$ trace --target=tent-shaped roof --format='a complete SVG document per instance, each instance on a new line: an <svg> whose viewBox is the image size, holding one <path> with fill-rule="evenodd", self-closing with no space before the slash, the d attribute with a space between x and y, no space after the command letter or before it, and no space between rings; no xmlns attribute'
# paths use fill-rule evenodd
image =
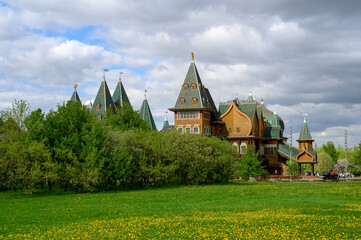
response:
<svg viewBox="0 0 361 240"><path fill-rule="evenodd" d="M304 123L303 123L299 138L298 140L313 140L310 133L306 120L304 120Z"/></svg>
<svg viewBox="0 0 361 240"><path fill-rule="evenodd" d="M157 130L152 114L148 103L147 99L144 99L142 105L140 109L140 115L143 120L147 121L152 130Z"/></svg>
<svg viewBox="0 0 361 240"><path fill-rule="evenodd" d="M74 90L73 94L70 100L71 101L77 101L81 102L81 101L78 94L76 90Z"/></svg>
<svg viewBox="0 0 361 240"><path fill-rule="evenodd" d="M95 112L96 116L100 114L103 116L105 116L105 114L108 108L112 109L114 112L115 108L114 105L109 89L105 80L106 79L104 79L101 84L93 104L92 109Z"/></svg>
<svg viewBox="0 0 361 240"><path fill-rule="evenodd" d="M176 103L173 109L169 109L171 110L192 109L204 109L216 110L214 106L214 109L212 107L213 100L210 98L210 94L207 94L207 90L202 83L197 69L193 60L190 65Z"/></svg>
<svg viewBox="0 0 361 240"><path fill-rule="evenodd" d="M115 105L117 106L124 107L122 106L126 103L130 104L130 102L124 87L121 81L119 81L113 94L113 96L112 98Z"/></svg>

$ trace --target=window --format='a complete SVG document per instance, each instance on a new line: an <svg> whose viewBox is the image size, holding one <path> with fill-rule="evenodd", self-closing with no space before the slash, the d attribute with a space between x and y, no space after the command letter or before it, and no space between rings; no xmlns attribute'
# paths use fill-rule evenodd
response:
<svg viewBox="0 0 361 240"><path fill-rule="evenodd" d="M232 128L229 128L229 132L233 131L232 130Z"/></svg>
<svg viewBox="0 0 361 240"><path fill-rule="evenodd" d="M270 156L275 156L277 152L276 146L266 146L264 149L265 154L263 155Z"/></svg>
<svg viewBox="0 0 361 240"><path fill-rule="evenodd" d="M194 127L193 130L194 133L198 134L199 132L199 127Z"/></svg>
<svg viewBox="0 0 361 240"><path fill-rule="evenodd" d="M188 84L184 84L183 89L184 90L188 90L189 87Z"/></svg>
<svg viewBox="0 0 361 240"><path fill-rule="evenodd" d="M246 143L242 143L241 145L240 152L242 154L246 153L247 148L247 144Z"/></svg>
<svg viewBox="0 0 361 240"><path fill-rule="evenodd" d="M198 100L197 102L197 98L193 97L195 98L192 98L192 103L193 105L197 104Z"/></svg>
<svg viewBox="0 0 361 240"><path fill-rule="evenodd" d="M203 112L203 119L208 120L210 120L210 113L208 112Z"/></svg>
<svg viewBox="0 0 361 240"><path fill-rule="evenodd" d="M205 127L204 129L203 127L203 134L206 135L210 135L211 133L211 129L209 127Z"/></svg>
<svg viewBox="0 0 361 240"><path fill-rule="evenodd" d="M239 132L240 132L240 128L237 128L236 131Z"/></svg>
<svg viewBox="0 0 361 240"><path fill-rule="evenodd" d="M185 104L185 99L183 98L180 99L180 104L183 105Z"/></svg>
<svg viewBox="0 0 361 240"><path fill-rule="evenodd" d="M98 104L96 106L96 111L99 111L100 110L100 106L102 105Z"/></svg>
<svg viewBox="0 0 361 240"><path fill-rule="evenodd" d="M102 115L100 113L97 117L98 120L102 120Z"/></svg>
<svg viewBox="0 0 361 240"><path fill-rule="evenodd" d="M192 128L188 127L186 128L185 129L186 134L187 133L191 133L191 129Z"/></svg>
<svg viewBox="0 0 361 240"><path fill-rule="evenodd" d="M188 111L186 112L177 112L177 119L199 119L199 111Z"/></svg>
<svg viewBox="0 0 361 240"><path fill-rule="evenodd" d="M182 133L183 132L183 128L179 127L178 130L178 132Z"/></svg>
<svg viewBox="0 0 361 240"><path fill-rule="evenodd" d="M111 110L114 110L113 104L110 104L109 106Z"/></svg>
<svg viewBox="0 0 361 240"><path fill-rule="evenodd" d="M191 90L196 90L196 84L193 83L191 86Z"/></svg>

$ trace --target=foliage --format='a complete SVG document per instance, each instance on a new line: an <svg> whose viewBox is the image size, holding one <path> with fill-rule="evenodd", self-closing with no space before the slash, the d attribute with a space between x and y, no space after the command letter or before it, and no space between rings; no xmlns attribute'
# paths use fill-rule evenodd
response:
<svg viewBox="0 0 361 240"><path fill-rule="evenodd" d="M332 141L328 141L328 142L322 145L322 147L325 153L327 153L331 158L334 164L337 164L337 160L338 160L340 152L339 154L338 150L337 152L333 142Z"/></svg>
<svg viewBox="0 0 361 240"><path fill-rule="evenodd" d="M173 131L162 133L150 131L135 131L119 132L114 131L109 133L109 145L107 146L111 151L109 161L106 166L105 174L108 178L110 185L119 184L123 183L132 185L143 186L146 184L154 184L158 185L171 184L199 184L209 182L216 182L227 181L233 173L236 153L232 146L215 138L192 134L183 134Z"/></svg>
<svg viewBox="0 0 361 240"><path fill-rule="evenodd" d="M12 101L12 106L7 108L6 110L1 112L0 117L2 120L2 127L1 131L6 133L6 138L9 140L21 139L22 135L24 132L26 128L25 127L25 120L28 115L29 115L30 111L30 105L26 102L28 101L20 100L16 100L16 99Z"/></svg>
<svg viewBox="0 0 361 240"><path fill-rule="evenodd" d="M357 177L361 176L361 168L359 166L355 165L349 165L348 167L348 171L352 173L353 175Z"/></svg>
<svg viewBox="0 0 361 240"><path fill-rule="evenodd" d="M19 189L25 193L30 194L36 191L40 185L40 187L48 183L54 183L58 180L57 169L57 165L51 161L50 154L44 144L36 142L28 142L25 144L19 141L14 142L6 141L0 141L0 152L3 152L0 156L0 174L1 178L0 185L0 189L8 189L15 190Z"/></svg>
<svg viewBox="0 0 361 240"><path fill-rule="evenodd" d="M45 115L40 108L36 110L31 112L25 119L24 123L27 130L28 136L30 138L33 140L41 141L44 135L44 133Z"/></svg>
<svg viewBox="0 0 361 240"><path fill-rule="evenodd" d="M4 153L0 158L1 163L0 168L1 178L0 189L5 190L9 189L20 190L26 193L32 193L46 187L50 190L55 186L59 187L65 190L82 191L95 191L109 189L129 187L142 187L151 185L186 184L197 184L227 181L235 171L236 151L230 144L213 137L205 137L200 135L180 134L176 132L158 133L150 130L146 122L128 104L118 110L116 114L109 115L105 121L97 121L92 112L78 102L70 101L45 114L39 108L27 115L23 122L24 130L21 134L25 137L1 141L1 149ZM2 130L5 123L0 121ZM15 121L10 118L13 123L17 127Z"/></svg>
<svg viewBox="0 0 361 240"><path fill-rule="evenodd" d="M317 158L318 164L315 165L315 168L316 172L322 173L325 172L329 172L333 170L335 165L333 161L329 155L325 152L320 152L322 153L317 153Z"/></svg>
<svg viewBox="0 0 361 240"><path fill-rule="evenodd" d="M287 170L288 175L289 173L290 178L297 178L295 177L299 176L300 172L300 170L299 172L300 168L298 164L296 162L292 161L291 162L288 167Z"/></svg>
<svg viewBox="0 0 361 240"><path fill-rule="evenodd" d="M359 145L354 148L354 155L353 153L354 159L354 164L360 166L361 166L361 143L360 141Z"/></svg>
<svg viewBox="0 0 361 240"><path fill-rule="evenodd" d="M354 176L360 176L361 174L361 169L360 167L356 165L344 164L338 164L340 165L335 165L334 167L334 171L339 173L344 172L346 171L346 167L347 165L347 172L351 172Z"/></svg>
<svg viewBox="0 0 361 240"><path fill-rule="evenodd" d="M258 160L258 153L259 152L255 153L253 147L249 146L246 151L244 155L242 157L237 170L237 175L241 176L243 180L249 180L251 176L252 177L256 177L263 176L265 173L264 167L261 165L261 161Z"/></svg>
<svg viewBox="0 0 361 240"><path fill-rule="evenodd" d="M141 118L140 115L137 111L134 111L130 104L126 103L125 102L124 106L119 109L116 110L115 115L113 111L108 111L106 115L105 124L116 130L123 130L121 131L128 130L140 129L145 130L150 130L150 128L146 121Z"/></svg>

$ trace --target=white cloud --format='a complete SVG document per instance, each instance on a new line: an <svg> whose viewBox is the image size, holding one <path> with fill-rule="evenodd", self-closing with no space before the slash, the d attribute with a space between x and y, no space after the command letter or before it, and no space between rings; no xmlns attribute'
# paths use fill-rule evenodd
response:
<svg viewBox="0 0 361 240"><path fill-rule="evenodd" d="M263 97L267 106L276 109L287 125L293 125L295 133L300 129L305 111L309 114L308 120L311 133L321 141L328 139L339 141L340 128L349 127L355 134L352 141L357 143L361 135L357 130L361 112L360 88L361 36L358 24L361 16L358 3L349 4L303 1L297 4L283 1L262 1L255 3L247 1L230 1L224 2L212 1L122 1L108 0L44 1L7 0L0 7L0 109L10 105L12 98L25 98L30 100L34 108L40 107L46 110L70 98L73 83L79 83L79 93L83 101L94 99L102 78L102 68L110 68L106 79L112 92L118 79L119 71L124 71L123 82L134 108L139 109L144 97L144 89L148 88L148 99L159 129L163 122L165 109L173 106L190 63L190 52L195 51L196 63L203 82L209 89L215 101L224 101L237 97L246 98L250 89L258 100ZM170 122L173 115L169 114Z"/></svg>

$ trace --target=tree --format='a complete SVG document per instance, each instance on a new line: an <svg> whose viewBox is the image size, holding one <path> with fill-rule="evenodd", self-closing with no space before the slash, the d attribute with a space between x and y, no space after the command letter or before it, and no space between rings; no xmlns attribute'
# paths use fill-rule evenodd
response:
<svg viewBox="0 0 361 240"><path fill-rule="evenodd" d="M264 175L265 173L264 167L261 165L261 161L258 160L258 152L254 153L253 147L249 146L246 151L246 153L242 156L237 173L238 175L242 177L243 180L249 180L250 177L256 177Z"/></svg>
<svg viewBox="0 0 361 240"><path fill-rule="evenodd" d="M354 156L354 164L358 166L361 166L361 141L358 146L354 147L353 158Z"/></svg>
<svg viewBox="0 0 361 240"><path fill-rule="evenodd" d="M337 164L337 161L339 157L339 152L336 151L334 144L332 141L328 141L327 143L322 145L322 147L325 153L327 153L331 158L334 164Z"/></svg>
<svg viewBox="0 0 361 240"><path fill-rule="evenodd" d="M290 179L299 176L300 167L296 162L292 161L291 162L288 167L287 170L288 175L289 173Z"/></svg>
<svg viewBox="0 0 361 240"><path fill-rule="evenodd" d="M132 130L137 129L150 130L150 128L146 121L141 118L139 113L136 111L134 111L130 104L126 103L121 108L116 110L115 115L113 111L107 111L105 122L106 125L111 127L114 129L123 131L126 130Z"/></svg>
<svg viewBox="0 0 361 240"><path fill-rule="evenodd" d="M328 172L333 170L335 165L331 157L325 152L322 152L317 154L317 158L318 164L316 164L315 169L318 172L322 173L328 171Z"/></svg>
<svg viewBox="0 0 361 240"><path fill-rule="evenodd" d="M27 130L28 136L29 138L33 140L42 141L44 128L45 121L45 117L44 114L40 108L36 110L31 112L25 119L24 123Z"/></svg>
<svg viewBox="0 0 361 240"><path fill-rule="evenodd" d="M6 133L7 137L11 136L13 134L12 133L16 132L17 137L20 141L22 133L26 130L25 124L25 120L28 115L29 115L30 111L30 105L28 104L26 100L18 100L14 99L12 102L12 106L7 108L6 110L1 112L0 118L1 118L3 122L2 126L3 130L2 131ZM18 127L13 127L16 126Z"/></svg>

